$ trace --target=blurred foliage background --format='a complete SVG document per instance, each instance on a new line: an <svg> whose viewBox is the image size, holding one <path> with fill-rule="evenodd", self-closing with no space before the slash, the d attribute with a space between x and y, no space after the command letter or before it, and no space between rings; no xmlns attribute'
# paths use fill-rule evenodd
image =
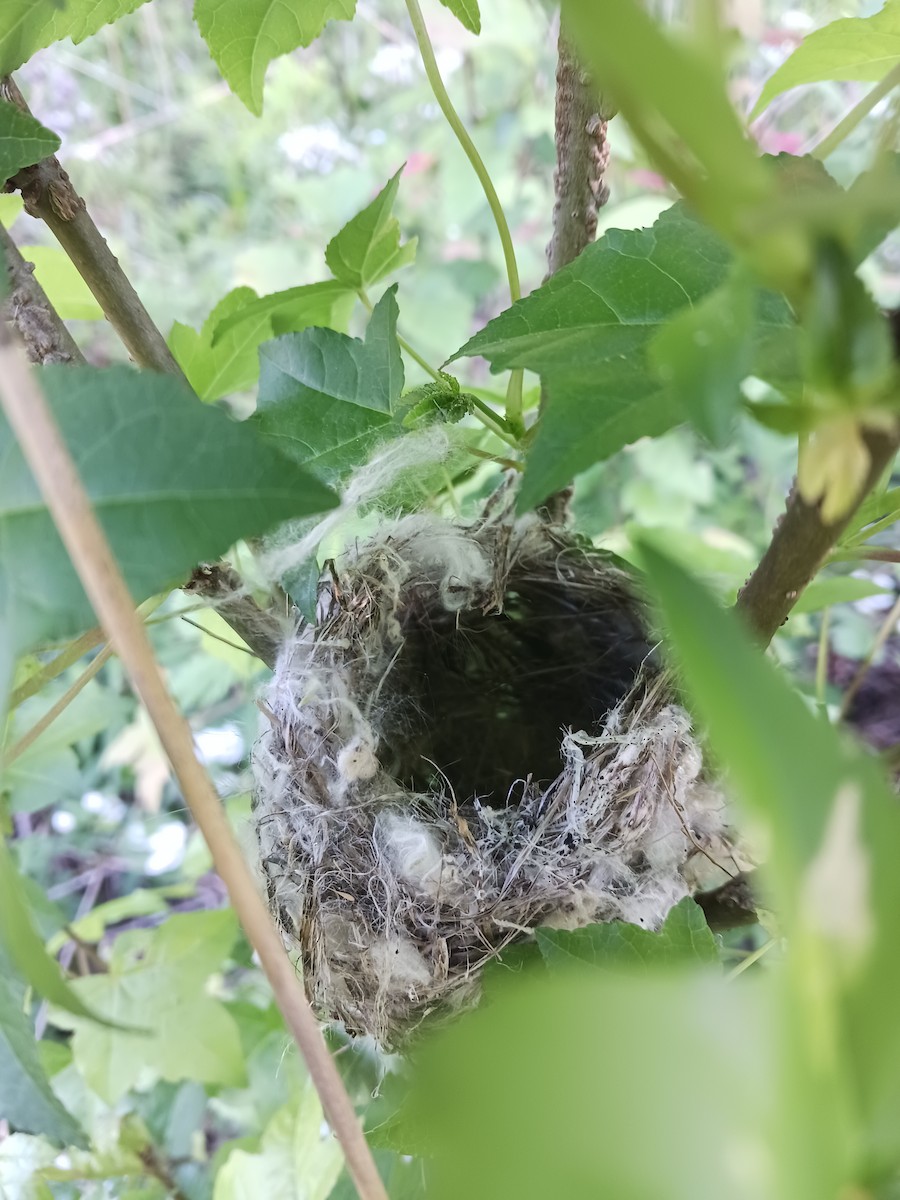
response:
<svg viewBox="0 0 900 1200"><path fill-rule="evenodd" d="M361 0L354 23L332 23L310 49L276 60L269 70L263 118L256 120L222 83L190 20L190 0L156 0L76 48L66 42L41 52L18 74L34 114L64 138L61 159L161 329L177 320L199 328L220 297L240 284L264 293L325 278L324 244L406 162L395 210L406 237L419 237L417 265L400 278L401 329L436 366L507 304L500 249L482 191L435 105L400 0ZM177 930L224 946L207 992L241 1044L234 1063L203 1071L190 1053L191 1034L210 1014L185 1012L187 1048L179 1064L161 1064L131 1039L132 1066L92 1090L84 1079L92 1053L82 1029L71 1045L44 1041L45 1066L109 1161L73 1167L80 1182L28 1183L22 1155L41 1161L40 1139L0 1141L0 1196L206 1196L223 1161L214 1196L293 1196L271 1162L322 1175L303 1196L327 1196L335 1176L292 1051L234 924L201 925L225 901L202 842L192 828L153 733L113 658L61 718L0 776L22 870L47 890L42 932L62 946L64 964L89 972L96 945L118 954L175 913L170 959L184 953ZM749 573L783 505L794 469L790 444L747 422L727 449L714 452L686 429L635 445L580 477L572 506L575 525L598 542L630 557L635 533L658 541L727 596ZM513 228L526 293L543 279L552 208L555 17L539 0L489 0L477 41L436 3L426 13L447 83L488 164ZM250 851L247 760L259 720L254 694L265 671L218 617L177 593L152 620L153 640L176 700L190 717L200 749ZM866 656L876 654L854 710L865 735L882 750L900 743L895 566L853 571L858 584L820 593L786 625L774 648L814 700L834 705ZM740 111L749 112L765 79L809 31L842 15L869 15L880 6L868 0L730 0L729 14L736 31L731 90ZM763 150L801 154L828 130L868 86L844 83L798 88L778 98L753 129ZM11 229L54 297L59 297L91 362L103 364L123 353L39 222L20 214ZM648 225L675 198L613 121L610 202L601 213L601 228ZM892 237L864 267L866 279L884 305L900 303L900 240ZM845 183L859 170L890 101L884 101L828 163ZM79 672L75 670L15 710L9 741L29 729ZM359 1095L370 1095L382 1068L359 1046L340 1057ZM459 491L463 509L492 486L496 469L487 465ZM483 363L462 368L469 385L492 386ZM677 23L681 0L656 0L658 12ZM829 666L816 683L816 660L824 652ZM147 984L164 1001L163 976Z"/></svg>

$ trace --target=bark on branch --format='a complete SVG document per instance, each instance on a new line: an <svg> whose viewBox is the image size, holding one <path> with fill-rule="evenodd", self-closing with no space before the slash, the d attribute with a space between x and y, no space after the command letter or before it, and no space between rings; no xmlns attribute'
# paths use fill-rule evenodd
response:
<svg viewBox="0 0 900 1200"><path fill-rule="evenodd" d="M863 500L876 485L900 448L900 432L896 428L890 431L871 429L863 435L870 457L869 471L855 503L839 521L826 524L822 519L820 505L805 503L795 483L788 497L786 509L758 566L738 596L736 607L763 645L767 645L786 619L800 595L824 563ZM893 337L895 357L900 364L900 309L887 314Z"/></svg>
<svg viewBox="0 0 900 1200"><path fill-rule="evenodd" d="M275 613L261 608L252 597L246 594L243 583L236 571L225 563L199 565L195 570L183 591L207 600L261 661L273 670L285 632L283 624Z"/></svg>
<svg viewBox="0 0 900 1200"><path fill-rule="evenodd" d="M31 215L44 221L74 264L136 364L140 367L183 376L162 335L155 325L73 186L68 175L54 155L33 166L25 168L7 182L6 190L20 190L26 211ZM30 111L14 80L8 76L0 80L0 97L16 105L24 112Z"/></svg>
<svg viewBox="0 0 900 1200"><path fill-rule="evenodd" d="M608 201L609 191L604 178L609 162L607 123L614 113L608 102L604 100L578 62L573 49L562 30L559 35L556 95L555 130L557 166L554 178L555 196L552 237L547 249L548 277L575 259L596 237L599 208Z"/></svg>
<svg viewBox="0 0 900 1200"><path fill-rule="evenodd" d="M5 261L9 279L9 295L3 306L2 313L18 330L25 344L29 359L32 363L84 363L84 357L65 324L56 312L34 274L34 266L25 261L5 227L0 224L0 250Z"/></svg>

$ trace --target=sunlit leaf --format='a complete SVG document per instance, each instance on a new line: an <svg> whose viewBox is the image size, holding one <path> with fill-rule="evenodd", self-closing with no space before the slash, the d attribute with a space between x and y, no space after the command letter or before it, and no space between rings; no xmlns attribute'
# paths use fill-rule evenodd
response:
<svg viewBox="0 0 900 1200"><path fill-rule="evenodd" d="M265 75L270 61L303 46L307 46L319 36L327 22L334 19L352 19L357 0L308 0L287 4L282 0L195 0L194 16L203 37L222 74L232 89L252 112L258 115L262 112Z"/></svg>
<svg viewBox="0 0 900 1200"><path fill-rule="evenodd" d="M61 248L54 246L24 245L19 248L23 258L34 265L36 277L59 316L66 320L103 320L104 313L71 260Z"/></svg>
<svg viewBox="0 0 900 1200"><path fill-rule="evenodd" d="M481 17L478 0L441 0L442 4L452 12L469 31L478 35L481 31Z"/></svg>
<svg viewBox="0 0 900 1200"><path fill-rule="evenodd" d="M226 1007L203 992L210 974L220 969L238 934L235 918L230 909L174 915L156 930L134 930L116 939L107 974L84 977L73 984L80 998L98 1012L143 1033L108 1028L67 1015L54 1018L74 1030L73 1049L76 1064L90 1086L111 1105L143 1078L188 1079L238 1086L244 1079L245 1071L238 1030Z"/></svg>
<svg viewBox="0 0 900 1200"><path fill-rule="evenodd" d="M313 1085L309 1082L299 1097L275 1114L263 1133L259 1153L250 1153L241 1149L233 1150L216 1177L213 1200L248 1200L252 1197L264 1197L268 1200L328 1200L341 1171L343 1159L339 1146L324 1122L321 1105Z"/></svg>
<svg viewBox="0 0 900 1200"><path fill-rule="evenodd" d="M372 203L345 225L326 247L325 255L326 263L338 281L353 289L363 289L414 260L418 240L413 238L401 246L399 221L391 214L402 173L402 167L386 185Z"/></svg>
<svg viewBox="0 0 900 1200"><path fill-rule="evenodd" d="M883 8L872 16L843 18L809 34L792 54L767 81L751 116L755 117L778 95L795 86L826 80L879 81L900 62L900 0L886 0Z"/></svg>
<svg viewBox="0 0 900 1200"><path fill-rule="evenodd" d="M4 0L0 6L0 75L10 73L29 60L36 51L68 36L77 44L108 24L139 8L146 0L68 0L64 5L55 0Z"/></svg>
<svg viewBox="0 0 900 1200"><path fill-rule="evenodd" d="M16 220L23 210L23 202L20 193L12 193L8 194L0 194L0 224L7 228Z"/></svg>
<svg viewBox="0 0 900 1200"><path fill-rule="evenodd" d="M215 401L229 394L247 389L256 381L259 371L258 346L272 335L271 313L258 311L256 317L246 318L229 333L213 340L217 329L230 316L244 311L259 300L255 291L247 286L230 291L210 313L200 332L179 322L175 322L169 336L169 346L195 392L203 402Z"/></svg>
<svg viewBox="0 0 900 1200"><path fill-rule="evenodd" d="M215 348L222 339L232 334L242 325L248 322L255 325L263 320L271 320L272 332L277 335L301 330L313 326L319 326L345 331L350 311L355 301L355 293L335 279L289 289L246 302L234 312L220 319L213 330L212 344Z"/></svg>

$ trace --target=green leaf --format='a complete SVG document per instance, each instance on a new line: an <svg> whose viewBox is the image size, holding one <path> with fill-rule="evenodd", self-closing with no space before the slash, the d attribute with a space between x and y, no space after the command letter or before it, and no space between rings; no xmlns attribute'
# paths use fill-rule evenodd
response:
<svg viewBox="0 0 900 1200"><path fill-rule="evenodd" d="M94 1023L99 1019L65 980L58 963L48 954L33 924L22 883L5 841L0 838L0 948L5 950L14 966L29 985L43 998Z"/></svg>
<svg viewBox="0 0 900 1200"><path fill-rule="evenodd" d="M335 499L321 484L266 446L250 426L233 421L222 411L202 404L173 378L121 368L51 367L42 368L39 376L65 439L137 601L181 580L199 560L217 557L238 539L258 534L278 522L331 507ZM92 611L6 420L0 419L0 537L5 547L0 572L0 628L5 628L4 644L18 653L41 641L75 633L93 623Z"/></svg>
<svg viewBox="0 0 900 1200"><path fill-rule="evenodd" d="M84 1134L53 1092L40 1063L31 1020L22 1009L21 1003L6 979L0 975L0 1112L17 1129L34 1134L42 1134L61 1145L84 1144ZM0 1196L5 1195L4 1164L0 1158ZM0 1156L9 1143L0 1143Z"/></svg>
<svg viewBox="0 0 900 1200"><path fill-rule="evenodd" d="M642 973L585 969L513 978L503 992L419 1048L407 1120L432 1140L428 1194L431 1200L457 1200L461 1197L565 1198L569 1200L692 1200L740 1195L743 1200L815 1200L840 1194L843 1146L825 1109L829 1090L802 1074L787 1032L786 1006L770 980L758 987L737 987L711 972L660 972L651 979Z"/></svg>
<svg viewBox="0 0 900 1200"><path fill-rule="evenodd" d="M326 263L338 281L355 290L365 289L385 276L414 261L418 239L413 238L404 245L400 245L400 226L392 211L403 169L402 166L372 202L348 223L341 230L329 243L325 252Z"/></svg>
<svg viewBox="0 0 900 1200"><path fill-rule="evenodd" d="M269 63L276 58L311 44L319 35L328 21L338 19L351 20L355 12L356 0L304 0L288 4L281 0L195 0L194 17L216 63L231 88L255 115L262 113L264 80Z"/></svg>
<svg viewBox="0 0 900 1200"><path fill-rule="evenodd" d="M146 0L68 0L64 5L55 0L4 0L0 6L0 74L6 74L15 70L31 58L36 51L68 36L77 44L96 32L102 27L139 8Z"/></svg>
<svg viewBox="0 0 900 1200"><path fill-rule="evenodd" d="M281 451L331 483L366 458L392 422L392 412L403 388L403 366L396 338L397 306L394 288L389 289L375 307L363 341L330 330L315 328L277 339L261 347L259 410L254 419L264 436Z"/></svg>
<svg viewBox="0 0 900 1200"><path fill-rule="evenodd" d="M650 356L662 381L670 390L673 398L693 425L716 446L724 445L732 431L735 417L741 402L740 385L751 370L754 346L754 290L745 278L732 276L723 286L664 325L650 346Z"/></svg>
<svg viewBox="0 0 900 1200"><path fill-rule="evenodd" d="M877 491L869 495L853 517L839 544L841 546L859 546L900 519L900 488Z"/></svg>
<svg viewBox="0 0 900 1200"><path fill-rule="evenodd" d="M235 940L238 928L231 909L173 915L156 930L132 930L116 939L107 974L81 978L73 984L80 997L95 1010L122 1024L148 1032L138 1033L104 1027L69 1016L55 1016L56 1022L74 1030L73 1047L75 1062L90 1087L110 1105L146 1078L161 1078L174 1081L190 1077L205 1084L241 1085L245 1072L238 1027L224 1005L206 995L203 988L210 976L221 968Z"/></svg>
<svg viewBox="0 0 900 1200"><path fill-rule="evenodd" d="M493 320L453 357L483 355L494 372L520 366L540 374L547 390L547 406L528 458L518 502L523 512L569 482L574 475L640 437L661 434L681 420L683 412L648 360L649 342L671 318L724 285L733 264L729 249L716 234L687 215L682 205L665 211L651 230L611 231L540 288ZM762 293L756 311L759 370L764 372L770 341L792 330L788 306L776 296Z"/></svg>
<svg viewBox="0 0 900 1200"><path fill-rule="evenodd" d="M58 136L47 129L29 114L23 112L11 102L0 101L0 181L5 181L15 175L21 168L35 164L44 158L55 153L61 144Z"/></svg>
<svg viewBox="0 0 900 1200"><path fill-rule="evenodd" d="M9 228L23 211L23 202L20 193L13 193L9 194L0 194L0 222L5 228Z"/></svg>
<svg viewBox="0 0 900 1200"><path fill-rule="evenodd" d="M840 19L808 35L794 52L767 81L751 115L751 120L761 113L776 96L799 85L828 80L879 81L900 62L900 0L887 0L882 9L871 17L855 17Z"/></svg>
<svg viewBox="0 0 900 1200"><path fill-rule="evenodd" d="M848 576L839 576L834 578L814 580L805 590L796 602L792 610L792 614L816 612L833 605L851 603L875 595L888 593L886 589L863 579L859 579Z"/></svg>
<svg viewBox="0 0 900 1200"><path fill-rule="evenodd" d="M237 1149L232 1152L216 1176L213 1200L249 1200L263 1196L268 1200L328 1200L343 1167L343 1157L338 1144L328 1129L324 1127L321 1105L312 1083L307 1084L300 1096L276 1113L263 1132L259 1154Z"/></svg>
<svg viewBox="0 0 900 1200"><path fill-rule="evenodd" d="M623 922L596 924L574 930L540 928L536 930L537 943L548 967L570 965L574 962L605 968L618 967L635 967L652 968L674 964L717 963L719 959L717 944L701 908L692 899L684 899L672 909L661 929L657 933Z"/></svg>
<svg viewBox="0 0 900 1200"><path fill-rule="evenodd" d="M818 1071L854 1095L862 1117L854 1134L865 1142L876 1164L900 1153L900 1134L895 1117L900 1105L900 1081L895 1066L900 1054L900 1032L892 999L900 986L900 875L896 868L896 848L900 843L900 816L895 797L870 756L843 739L823 721L814 717L740 628L734 617L720 609L704 590L665 557L645 546L642 552L688 687L708 728L711 741L768 849L777 910L793 943L788 962L801 1003L797 1031Z"/></svg>
<svg viewBox="0 0 900 1200"><path fill-rule="evenodd" d="M34 264L36 277L59 316L66 320L101 320L104 316L102 309L95 299L72 261L62 249L55 246L24 245L19 248L23 258Z"/></svg>
<svg viewBox="0 0 900 1200"><path fill-rule="evenodd" d="M31 745L8 765L0 764L0 792L9 795L11 809L16 812L33 812L57 802L67 795L79 795L83 784L77 756L72 749L75 743L105 730L113 732L126 711L123 700L110 689L99 687L95 681L88 684L84 689ZM62 687L54 687L30 698L17 709L10 722L5 746L11 746L36 723L64 692Z"/></svg>
<svg viewBox="0 0 900 1200"><path fill-rule="evenodd" d="M249 319L245 317L227 335L215 337L218 327L229 317L236 313L242 313L260 299L250 287L240 287L229 292L213 310L199 332L179 322L175 322L169 337L169 346L197 395L205 402L215 401L231 393L246 390L254 384L259 374L258 346L272 336L271 312L261 312Z"/></svg>
<svg viewBox="0 0 900 1200"><path fill-rule="evenodd" d="M349 315L355 300L355 293L337 281L330 280L314 284L297 287L268 295L247 304L219 321L213 333L212 345L217 346L221 339L232 333L246 322L255 323L265 318L271 320L273 334L295 333L314 325L346 331Z"/></svg>
<svg viewBox="0 0 900 1200"><path fill-rule="evenodd" d="M481 17L478 0L441 0L441 3L453 13L467 29L477 35L481 33Z"/></svg>

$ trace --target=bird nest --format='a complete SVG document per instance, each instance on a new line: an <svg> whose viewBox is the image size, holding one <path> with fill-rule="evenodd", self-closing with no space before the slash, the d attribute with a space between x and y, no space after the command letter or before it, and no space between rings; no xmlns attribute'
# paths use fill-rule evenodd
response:
<svg viewBox="0 0 900 1200"><path fill-rule="evenodd" d="M629 575L600 553L532 516L515 521L501 512L467 525L418 514L388 525L331 569L320 585L317 623L301 623L284 646L262 707L267 719L255 753L255 813L269 901L289 943L299 952L308 993L319 1014L395 1047L430 1013L450 1014L477 1000L481 967L538 926L575 927L619 919L653 929L702 878L723 882L731 851L721 792L702 777L702 760L688 721L652 659L644 617Z"/></svg>

